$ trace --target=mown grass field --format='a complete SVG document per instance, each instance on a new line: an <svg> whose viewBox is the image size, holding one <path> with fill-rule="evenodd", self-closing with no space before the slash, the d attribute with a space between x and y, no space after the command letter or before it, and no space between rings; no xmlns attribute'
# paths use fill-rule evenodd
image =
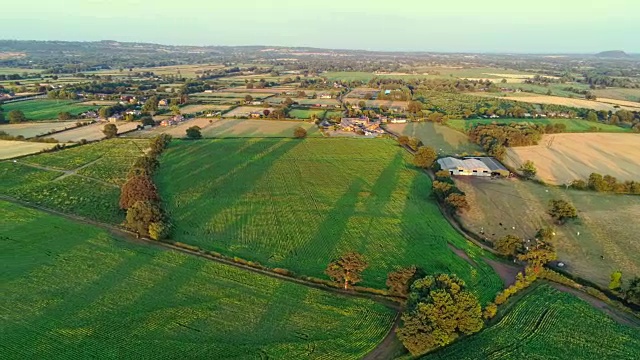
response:
<svg viewBox="0 0 640 360"><path fill-rule="evenodd" d="M310 119L313 114L315 114L318 119L323 119L325 115L326 111L324 110L317 110L297 109L291 109L288 115L290 118L299 119Z"/></svg>
<svg viewBox="0 0 640 360"><path fill-rule="evenodd" d="M391 140L341 139L238 139L190 141L174 141L161 158L161 165L156 181L174 228L172 239L207 249L259 262L266 266L286 268L300 274L325 278L324 269L333 258L349 251L362 252L371 265L364 273L364 285L384 289L387 273L401 266L417 265L432 273L438 272L455 273L465 279L480 295L484 301L489 301L503 285L497 275L481 258L486 255L463 239L443 217L431 197L431 183L427 176L416 171L408 162L408 155ZM460 258L448 247L450 243L463 250L475 261L475 266Z"/></svg>
<svg viewBox="0 0 640 360"><path fill-rule="evenodd" d="M91 110L97 108L94 106L87 106L77 102L66 100L60 100L38 99L5 104L3 106L4 111L7 113L14 110L19 110L23 111L27 120L37 121L44 120L50 120L57 119L60 112L69 112L73 115L77 115L85 111Z"/></svg>
<svg viewBox="0 0 640 360"><path fill-rule="evenodd" d="M526 359L609 359L632 360L637 359L640 352L640 333L637 328L619 324L586 302L572 295L558 291L548 286L540 286L517 303L513 307L498 323L470 337L461 340L443 349L422 358L426 359L507 359L511 360Z"/></svg>
<svg viewBox="0 0 640 360"><path fill-rule="evenodd" d="M16 163L8 161L0 162L0 176L4 185L0 188L0 194L9 196L55 210L113 224L120 224L124 219L124 213L118 208L119 187L125 180L130 167L146 146L146 140L132 140L116 139L67 149L56 152L31 156L21 159Z"/></svg>
<svg viewBox="0 0 640 360"><path fill-rule="evenodd" d="M369 300L348 298L272 278L180 253L116 239L103 230L37 211L0 201L0 252L3 256L0 306L2 310L2 359L138 358L204 358L227 359L270 358L360 359L380 342L393 323L394 312Z"/></svg>
<svg viewBox="0 0 640 360"><path fill-rule="evenodd" d="M468 136L461 132L454 130L449 127L429 122L424 122L416 123L410 122L405 124L387 124L386 128L395 133L402 135L419 138L425 145L433 147L441 156L446 155L454 155L471 154L477 152L484 152L480 146L470 142Z"/></svg>
<svg viewBox="0 0 640 360"><path fill-rule="evenodd" d="M322 134L314 123L308 122L289 120L269 120L263 119L259 120L243 119L223 119L214 121L202 128L202 132L203 137L210 138L251 137L259 138L270 137L278 137L293 138L295 128L301 127L307 130L307 136L311 137L322 136Z"/></svg>
<svg viewBox="0 0 640 360"><path fill-rule="evenodd" d="M548 124L565 124L567 127L567 132L592 132L594 129L600 132L612 132L617 133L630 131L630 129L612 125L593 122L581 119L531 119L509 118L503 118L499 119L471 119L467 120L457 119L449 120L446 125L456 130L464 132L478 124L490 124L495 122L500 124L519 123L530 123L547 125Z"/></svg>

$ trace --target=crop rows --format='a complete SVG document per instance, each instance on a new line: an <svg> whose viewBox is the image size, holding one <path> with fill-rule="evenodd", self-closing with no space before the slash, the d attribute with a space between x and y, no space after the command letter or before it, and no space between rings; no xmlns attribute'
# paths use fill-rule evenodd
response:
<svg viewBox="0 0 640 360"><path fill-rule="evenodd" d="M179 253L115 240L102 230L0 201L0 227L4 230L0 242L0 252L3 256L3 281L0 285L0 307L3 311L2 359L45 358L49 359L84 358L286 358L359 359L372 350L388 331L394 318L393 312L369 300L347 298Z"/></svg>
<svg viewBox="0 0 640 360"><path fill-rule="evenodd" d="M587 303L569 294L560 292L544 285L537 288L520 301L496 324L480 333L460 341L446 348L424 357L424 359L608 359L637 359L637 355L640 351L640 333L634 328L619 324Z"/></svg>
<svg viewBox="0 0 640 360"><path fill-rule="evenodd" d="M431 184L429 179L412 168L403 150L384 140L336 139L308 139L304 141L269 139L234 139L228 140L189 142L175 141L162 158L157 182L174 227L172 238L185 243L258 262L271 267L282 267L304 275L324 277L323 271L331 259L347 251L360 251L368 259L370 266L364 273L364 286L383 288L387 273L401 266L419 265L429 272L456 273L477 290L483 301L490 301L502 285L496 274L482 259L486 254L466 242L443 218L431 196ZM475 266L454 254L448 247L449 242L466 251L475 262Z"/></svg>

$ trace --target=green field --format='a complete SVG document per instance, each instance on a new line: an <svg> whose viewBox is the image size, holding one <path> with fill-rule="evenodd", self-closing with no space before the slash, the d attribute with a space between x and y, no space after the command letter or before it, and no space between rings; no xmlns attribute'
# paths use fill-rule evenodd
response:
<svg viewBox="0 0 640 360"><path fill-rule="evenodd" d="M519 123L552 124L565 124L567 127L566 132L592 132L591 128L595 128L602 132L629 132L630 129L612 125L592 122L580 119L533 119L506 118L502 119L475 119L465 120L457 119L448 121L446 125L463 132L478 124L490 124L492 123L507 124L515 122Z"/></svg>
<svg viewBox="0 0 640 360"><path fill-rule="evenodd" d="M384 288L387 273L399 266L419 265L430 273L438 272L455 273L465 279L485 301L490 301L503 285L497 275L482 259L485 254L462 238L443 217L431 197L431 181L408 164L409 155L392 140L310 138L302 141L291 139L228 139L193 141L174 141L163 155L156 181L174 228L172 239L211 250L259 262L266 266L286 268L300 274L326 278L323 271L332 259L348 251L360 251L369 260L370 266L364 273L363 285ZM467 252L477 265L472 265L457 255L448 247L450 243Z"/></svg>
<svg viewBox="0 0 640 360"><path fill-rule="evenodd" d="M426 356L422 359L507 359L512 360L523 359L608 359L631 360L637 359L640 352L640 331L636 328L619 324L589 304L572 295L560 292L544 285L537 288L516 304L498 323L479 333L459 341L441 350Z"/></svg>
<svg viewBox="0 0 640 360"><path fill-rule="evenodd" d="M56 210L118 225L124 220L124 214L118 207L119 187L126 180L126 176L133 162L141 155L147 144L147 140L114 139L72 148L56 152L36 155L21 159L16 163L6 161L0 163L0 176L3 182L0 193ZM46 169L32 167L46 167Z"/></svg>
<svg viewBox="0 0 640 360"><path fill-rule="evenodd" d="M609 88L605 89L600 89L591 91L598 97L601 98L606 98L622 100L640 102L640 89L620 88Z"/></svg>
<svg viewBox="0 0 640 360"><path fill-rule="evenodd" d="M318 119L323 119L325 115L326 111L324 110L314 110L298 109L294 109L289 112L288 116L291 118L300 119L310 119L313 113L314 114L315 114Z"/></svg>
<svg viewBox="0 0 640 360"><path fill-rule="evenodd" d="M0 201L0 251L3 255L0 306L2 310L1 343L2 359L78 359L89 358L112 359L176 359L276 359L280 358L359 359L374 348L388 332L395 313L369 300L349 298L264 276L181 253L115 239L106 231L26 208Z"/></svg>
<svg viewBox="0 0 640 360"><path fill-rule="evenodd" d="M23 111L27 120L32 120L36 121L57 119L60 112L69 112L73 115L77 115L81 113L96 108L93 106L81 105L77 102L66 100L58 100L38 99L5 104L3 106L4 111L7 113L14 110L19 110Z"/></svg>
<svg viewBox="0 0 640 360"><path fill-rule="evenodd" d="M385 127L395 133L402 135L419 138L425 145L433 147L441 156L448 155L452 155L471 154L477 152L483 152L483 149L479 146L470 142L468 136L461 132L442 125L435 124L430 122L424 122L416 123L411 122L404 124L389 124Z"/></svg>

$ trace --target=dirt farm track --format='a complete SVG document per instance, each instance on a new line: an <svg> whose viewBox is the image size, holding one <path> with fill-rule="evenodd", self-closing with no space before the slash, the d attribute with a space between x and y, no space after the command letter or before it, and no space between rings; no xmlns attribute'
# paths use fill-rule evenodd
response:
<svg viewBox="0 0 640 360"><path fill-rule="evenodd" d="M534 162L538 171L537 177L547 183L558 185L565 184L577 179L587 179L591 173L597 172L603 175L611 175L623 181L629 180L640 181L640 163L636 160L640 159L640 134L587 133L579 134L565 134L545 135L538 145L534 146L509 148L506 163L515 168L520 167L523 162L530 160Z"/></svg>

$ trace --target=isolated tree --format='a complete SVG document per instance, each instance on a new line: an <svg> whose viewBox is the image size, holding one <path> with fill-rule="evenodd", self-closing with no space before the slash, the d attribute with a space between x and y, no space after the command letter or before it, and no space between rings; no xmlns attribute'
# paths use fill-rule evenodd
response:
<svg viewBox="0 0 640 360"><path fill-rule="evenodd" d="M620 271L615 271L611 274L610 279L609 289L612 290L617 291L621 289L622 285L622 272Z"/></svg>
<svg viewBox="0 0 640 360"><path fill-rule="evenodd" d="M421 168L430 168L433 164L437 158L437 153L435 149L431 147L424 146L419 147L414 156L414 165Z"/></svg>
<svg viewBox="0 0 640 360"><path fill-rule="evenodd" d="M406 297L409 292L411 283L416 277L418 271L415 266L410 266L410 267L398 269L398 270L388 273L386 284L389 290L389 293L395 296Z"/></svg>
<svg viewBox="0 0 640 360"><path fill-rule="evenodd" d="M348 289L349 284L355 284L361 281L361 273L369 266L365 259L361 254L354 252L350 252L345 254L338 259L331 262L326 268L325 273L333 280L344 284L344 289Z"/></svg>
<svg viewBox="0 0 640 360"><path fill-rule="evenodd" d="M13 124L25 122L27 120L24 113L20 110L13 110L8 113L8 118L9 122Z"/></svg>
<svg viewBox="0 0 640 360"><path fill-rule="evenodd" d="M158 105L159 101L157 97L156 96L152 96L145 102L142 108L142 112L148 113L154 116L155 114L158 110Z"/></svg>
<svg viewBox="0 0 640 360"><path fill-rule="evenodd" d="M397 138L398 143L402 146L405 146L409 144L410 138L408 136L402 135Z"/></svg>
<svg viewBox="0 0 640 360"><path fill-rule="evenodd" d="M138 201L142 201L155 202L159 200L159 198L156 187L149 175L145 173L140 175L134 176L128 179L126 183L122 186L119 204L120 208L124 210L129 208Z"/></svg>
<svg viewBox="0 0 640 360"><path fill-rule="evenodd" d="M245 103L251 103L253 101L253 97L250 95L246 95L244 99L245 101Z"/></svg>
<svg viewBox="0 0 640 360"><path fill-rule="evenodd" d="M189 139L198 139L202 138L201 129L199 126L192 126L186 130L186 134Z"/></svg>
<svg viewBox="0 0 640 360"><path fill-rule="evenodd" d="M415 356L420 355L435 348L449 344L461 335L469 335L480 331L484 324L482 317L482 309L477 297L466 289L465 283L455 275L440 274L433 276L429 276L417 280L412 284L406 309L402 316L402 325L396 330L398 337L406 348Z"/></svg>
<svg viewBox="0 0 640 360"><path fill-rule="evenodd" d="M297 127L294 131L294 137L300 139L302 139L306 137L307 135L307 130L302 127Z"/></svg>
<svg viewBox="0 0 640 360"><path fill-rule="evenodd" d="M523 163L521 167L519 169L523 174L526 178L530 179L534 177L536 175L537 171L536 167L533 161L529 160L527 160L527 161Z"/></svg>
<svg viewBox="0 0 640 360"><path fill-rule="evenodd" d="M60 112L58 115L58 119L61 120L68 120L72 119L72 117L71 113L67 112Z"/></svg>
<svg viewBox="0 0 640 360"><path fill-rule="evenodd" d="M118 132L117 126L114 124L106 124L103 129L102 131L108 140L109 139L116 137Z"/></svg>
<svg viewBox="0 0 640 360"><path fill-rule="evenodd" d="M138 201L131 206L127 211L125 226L126 228L139 234L145 236L149 235L149 228L152 223L158 223L162 222L163 218L162 212L158 205L152 202L146 201Z"/></svg>
<svg viewBox="0 0 640 360"><path fill-rule="evenodd" d="M574 219L578 217L576 208L571 204L564 200L551 200L549 203L549 209L548 214L553 218L560 224L564 224L568 219Z"/></svg>
<svg viewBox="0 0 640 360"><path fill-rule="evenodd" d="M536 234L536 238L545 242L550 242L554 239L555 235L555 230L551 227L546 227L538 230Z"/></svg>
<svg viewBox="0 0 640 360"><path fill-rule="evenodd" d="M520 238L516 236L512 235L508 235L499 239L494 243L494 247L496 251L502 255L507 256L513 256L517 254L521 250L522 246L522 242Z"/></svg>
<svg viewBox="0 0 640 360"><path fill-rule="evenodd" d="M446 196L445 202L452 210L459 213L470 209L470 206L466 199L466 196L463 194L453 193Z"/></svg>

